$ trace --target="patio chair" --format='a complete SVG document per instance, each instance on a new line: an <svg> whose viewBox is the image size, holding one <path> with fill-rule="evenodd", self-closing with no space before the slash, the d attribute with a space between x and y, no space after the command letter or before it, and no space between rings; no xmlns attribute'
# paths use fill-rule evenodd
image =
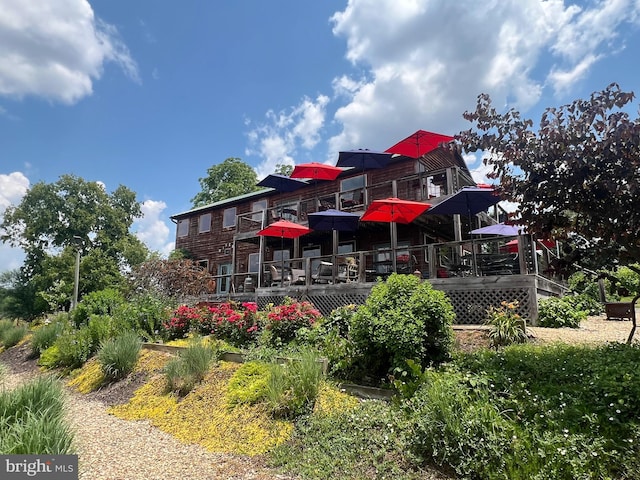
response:
<svg viewBox="0 0 640 480"><path fill-rule="evenodd" d="M271 287L278 286L283 286L283 279L280 270L275 265L270 265L271 279ZM291 281L291 276L287 273L285 273L284 281L284 285L290 285Z"/></svg>
<svg viewBox="0 0 640 480"><path fill-rule="evenodd" d="M333 264L329 262L321 261L318 265L316 273L312 275L313 283L322 284L329 284L333 283Z"/></svg>

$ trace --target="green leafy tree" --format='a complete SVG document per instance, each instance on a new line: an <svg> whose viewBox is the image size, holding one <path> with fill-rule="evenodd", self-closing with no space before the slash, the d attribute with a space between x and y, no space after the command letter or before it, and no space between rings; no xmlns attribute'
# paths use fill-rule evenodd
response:
<svg viewBox="0 0 640 480"><path fill-rule="evenodd" d="M293 171L294 167L293 165L289 164L277 164L274 173L287 176L290 176Z"/></svg>
<svg viewBox="0 0 640 480"><path fill-rule="evenodd" d="M606 265L618 259L625 263L640 260L640 243L637 235L640 230L640 210L637 205L640 194L640 118L632 119L624 109L634 98L634 94L622 91L617 84L611 84L603 91L593 93L588 101L580 99L557 108L547 108L542 115L537 131L533 130L533 121L521 117L520 113L512 109L501 115L494 107L488 94L479 95L475 112L465 112L464 117L475 125L472 129L463 132L457 137L465 151L485 151L485 164L492 166L491 177L500 180L504 197L519 204L518 216L537 234L563 239L575 234L587 240L587 247L578 254L571 252L573 262L595 258L593 265Z"/></svg>
<svg viewBox="0 0 640 480"><path fill-rule="evenodd" d="M239 158L228 158L221 163L210 167L207 171L207 176L199 179L202 190L195 197L191 199L194 208L255 191L260 190L256 185L258 181L255 170Z"/></svg>
<svg viewBox="0 0 640 480"><path fill-rule="evenodd" d="M74 270L77 248L81 253L81 271L80 294L120 284L123 280L122 272L142 262L149 255L146 247L129 231L134 219L141 216L140 204L135 200L135 193L121 185L110 194L97 182L89 182L72 175L63 175L57 182L48 184L41 181L30 188L19 205L6 208L0 227L0 240L25 251L27 257L18 277L19 288L15 281L3 302L14 310L20 306L24 317L31 317L48 309L46 298L54 289L57 295L65 288L71 297L74 282Z"/></svg>

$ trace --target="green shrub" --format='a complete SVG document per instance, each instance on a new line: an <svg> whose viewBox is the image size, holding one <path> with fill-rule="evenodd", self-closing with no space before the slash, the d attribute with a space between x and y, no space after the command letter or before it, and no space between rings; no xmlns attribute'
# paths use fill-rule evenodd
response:
<svg viewBox="0 0 640 480"><path fill-rule="evenodd" d="M217 358L219 354L213 346L206 345L201 342L194 342L186 348L180 351L177 358L172 359L165 367L165 374L167 389L176 392L180 395L185 395L189 392L199 383L203 380L211 365Z"/></svg>
<svg viewBox="0 0 640 480"><path fill-rule="evenodd" d="M14 328L14 322L10 320L2 319L0 319L0 345L2 345L2 340L4 336L5 332L6 332Z"/></svg>
<svg viewBox="0 0 640 480"><path fill-rule="evenodd" d="M77 327L87 323L92 315L112 315L125 303L125 299L119 291L111 288L89 293L84 296L77 306L70 314L73 321Z"/></svg>
<svg viewBox="0 0 640 480"><path fill-rule="evenodd" d="M581 321L587 319L587 312L578 309L573 305L572 300L567 300L567 297L560 298L556 297L553 297L539 301L538 325L542 327L553 328L564 328L562 327L578 328Z"/></svg>
<svg viewBox="0 0 640 480"><path fill-rule="evenodd" d="M111 316L107 315L94 315L96 314L90 316L87 326L88 331L96 350L104 342L110 338L114 338L124 333L129 330L122 331L117 328Z"/></svg>
<svg viewBox="0 0 640 480"><path fill-rule="evenodd" d="M628 267L624 266L619 268L615 275L619 280L620 288L626 292L628 296L635 296L636 294L640 294L640 274L639 274ZM640 268L640 264L634 264L636 268Z"/></svg>
<svg viewBox="0 0 640 480"><path fill-rule="evenodd" d="M32 334L31 341L31 351L33 356L40 356L43 352L54 344L59 335L61 335L67 326L66 321L56 321L54 320L35 329Z"/></svg>
<svg viewBox="0 0 640 480"><path fill-rule="evenodd" d="M570 304L574 310L582 311L589 315L601 315L604 311L604 304L598 300L587 294L583 293L584 294L573 295L569 295L562 297L564 301Z"/></svg>
<svg viewBox="0 0 640 480"><path fill-rule="evenodd" d="M41 357L39 364L43 366L54 367L64 367L70 369L80 368L89 358L91 358L97 349L97 345L94 344L91 333L86 325L78 330L67 331L61 334L55 341L53 347L56 347L55 356L48 353L45 359L42 358L52 347L44 351ZM53 365L48 365L51 360L55 361Z"/></svg>
<svg viewBox="0 0 640 480"><path fill-rule="evenodd" d="M429 282L424 282L412 275L404 275L392 274L386 282L381 282L374 286L365 304L358 308L352 319L351 334L358 356L356 361L363 370L376 378L384 377L396 367L403 368L407 359L413 359L423 367L440 363L450 358L453 341L453 334L451 325L455 315L452 305L444 293L434 289Z"/></svg>
<svg viewBox="0 0 640 480"><path fill-rule="evenodd" d="M431 472L427 472L414 460L408 447L402 415L387 402L371 400L360 403L351 409L336 409L322 415L315 414L301 417L297 423L291 439L276 448L271 455L272 462L277 466L301 478L329 480L334 479L362 479L369 478L403 480L414 480L430 478L446 478Z"/></svg>
<svg viewBox="0 0 640 480"><path fill-rule="evenodd" d="M292 418L311 411L318 393L320 384L324 377L318 355L310 349L304 349L296 358L289 360L284 364L272 364L267 384L267 400L274 416L279 417Z"/></svg>
<svg viewBox="0 0 640 480"><path fill-rule="evenodd" d="M141 341L135 332L127 332L115 338L104 341L97 355L97 359L106 378L113 380L118 380L127 376L135 367L141 347Z"/></svg>
<svg viewBox="0 0 640 480"><path fill-rule="evenodd" d="M10 391L6 390L0 391L0 453L5 454L72 454L73 434L65 422L64 414L63 391L61 385L51 377L41 376Z"/></svg>
<svg viewBox="0 0 640 480"><path fill-rule="evenodd" d="M38 360L38 365L46 369L52 369L61 366L61 359L59 347L55 343L49 347L42 351Z"/></svg>
<svg viewBox="0 0 640 480"><path fill-rule="evenodd" d="M485 323L490 327L488 334L493 347L504 346L519 343L525 343L528 339L526 332L526 322L520 315L516 313L518 302L502 302L500 307L490 307L487 312L487 318Z"/></svg>
<svg viewBox="0 0 640 480"><path fill-rule="evenodd" d="M354 347L350 335L350 325L356 310L356 305L347 305L335 309L325 318L321 319L309 328L302 327L296 334L296 342L300 345L305 345L316 348L328 363L328 375L346 378L350 377L350 370Z"/></svg>
<svg viewBox="0 0 640 480"><path fill-rule="evenodd" d="M4 331L0 332L0 345L6 348L12 347L18 344L26 335L28 330L27 326L23 324L14 325Z"/></svg>
<svg viewBox="0 0 640 480"><path fill-rule="evenodd" d="M253 404L262 401L266 398L267 385L270 369L269 365L261 362L247 362L242 365L234 374L229 382L227 394L227 403L231 406L239 404Z"/></svg>
<svg viewBox="0 0 640 480"><path fill-rule="evenodd" d="M174 308L174 302L155 293L144 293L133 297L126 303L117 308L112 316L117 325L127 325L137 333L144 341L153 341L161 337L162 327L164 322L169 319Z"/></svg>
<svg viewBox="0 0 640 480"><path fill-rule="evenodd" d="M498 408L490 402L487 388L482 385L483 378L475 378L452 370L445 373L427 372L429 378L407 405L408 416L411 423L409 428L412 433L409 446L415 455L427 462L454 469L457 474L464 478L517 478L506 475L505 456L512 451L522 453L523 447L520 443L521 433L517 427L502 415Z"/></svg>

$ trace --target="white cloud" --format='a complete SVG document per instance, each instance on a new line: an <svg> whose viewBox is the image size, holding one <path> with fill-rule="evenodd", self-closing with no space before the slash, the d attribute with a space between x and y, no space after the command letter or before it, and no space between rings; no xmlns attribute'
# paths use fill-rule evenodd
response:
<svg viewBox="0 0 640 480"><path fill-rule="evenodd" d="M166 256L174 249L174 242L168 240L172 232L165 222L161 217L162 212L166 209L167 205L162 201L146 200L141 205L143 217L136 220L133 225L133 229L138 239L144 243L150 250L159 252L161 255Z"/></svg>
<svg viewBox="0 0 640 480"><path fill-rule="evenodd" d="M20 0L2 0L0 11L0 95L18 98L26 96L36 96L63 103L72 104L93 92L93 81L102 77L104 64L109 61L118 64L129 77L136 82L140 82L137 66L115 28L95 18L92 8L86 0L43 0L35 2Z"/></svg>
<svg viewBox="0 0 640 480"><path fill-rule="evenodd" d="M307 97L303 98L300 103L289 111L267 112L265 121L259 125L253 126L248 123L251 128L248 135L250 145L246 152L249 155L258 155L262 160L256 168L259 179L273 172L278 164L292 165L296 163L293 156L301 150L312 150L320 140L320 132L324 125L329 98L324 95L318 95L315 100Z"/></svg>
<svg viewBox="0 0 640 480"><path fill-rule="evenodd" d="M590 2L581 8L559 0L520 0L484 2L465 0L454 2L432 2L416 0L350 0L346 8L332 17L334 35L346 39L346 58L363 73L359 76L341 75L333 81L333 90L336 107L335 119L343 130L329 140L330 153L346 148L369 148L383 150L419 128L452 135L469 126L462 116L464 110L474 110L477 94L489 93L496 104L516 108L522 112L537 104L546 86L550 85L557 94L567 93L579 80L592 71L602 58L615 52L616 42L623 44L617 35L623 22L637 22L640 17L640 1L618 0Z"/></svg>
<svg viewBox="0 0 640 480"><path fill-rule="evenodd" d="M30 185L28 178L22 172L15 172L8 174L0 174L0 218L8 206L19 204L26 193ZM19 248L15 248L4 243L0 243L0 272L16 269L23 265L24 257L24 252Z"/></svg>

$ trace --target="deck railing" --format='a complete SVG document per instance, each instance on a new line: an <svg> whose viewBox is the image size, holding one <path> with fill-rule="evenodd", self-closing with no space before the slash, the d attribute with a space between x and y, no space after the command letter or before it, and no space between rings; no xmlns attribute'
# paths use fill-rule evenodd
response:
<svg viewBox="0 0 640 480"><path fill-rule="evenodd" d="M224 278L224 284L229 286L229 293L237 293L257 288L298 285L319 285L349 283L371 283L380 278L385 279L394 272L402 274L415 274L424 279L433 278L478 277L524 274L535 274L554 279L553 262L556 253L527 234L513 237L499 237L398 247L348 253L262 262L262 273L245 271L216 277L218 282ZM285 274L284 280L280 279L283 266Z"/></svg>

